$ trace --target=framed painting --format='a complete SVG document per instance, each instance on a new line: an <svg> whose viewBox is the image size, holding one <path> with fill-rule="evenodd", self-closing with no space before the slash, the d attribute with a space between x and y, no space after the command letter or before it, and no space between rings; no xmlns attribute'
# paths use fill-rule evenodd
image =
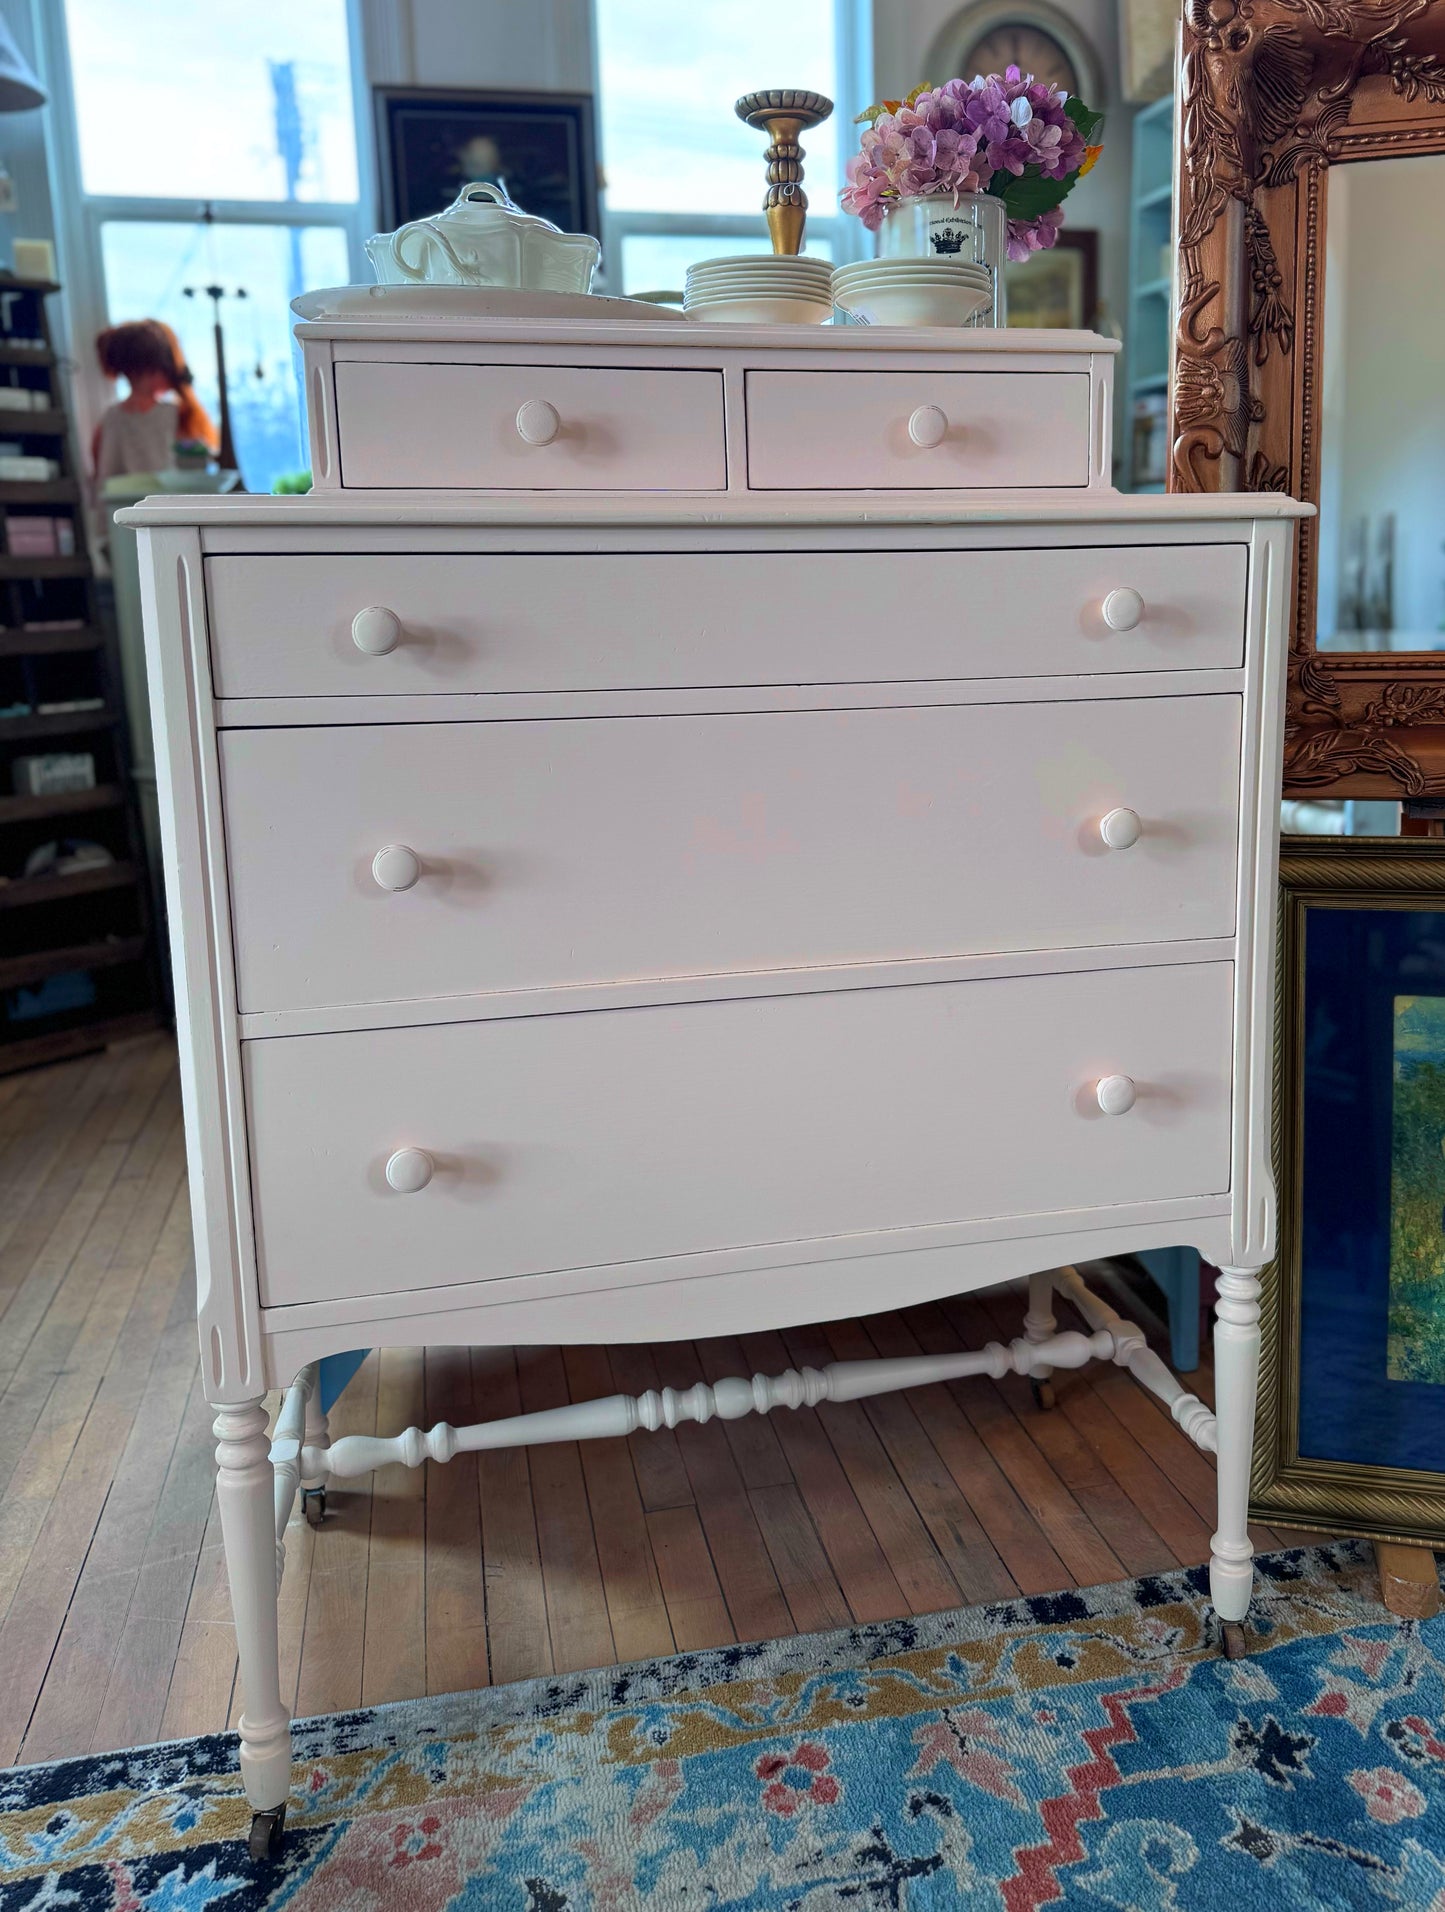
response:
<svg viewBox="0 0 1445 1912"><path fill-rule="evenodd" d="M441 211L469 181L501 184L520 209L551 221L563 231L600 234L592 102L590 95L380 87L375 89L383 224L389 229Z"/></svg>
<svg viewBox="0 0 1445 1912"><path fill-rule="evenodd" d="M1055 329L1092 329L1098 304L1098 232L1064 228L1052 249L1033 254L1028 260L1005 266L1009 326Z"/></svg>
<svg viewBox="0 0 1445 1912"><path fill-rule="evenodd" d="M1277 1102L1281 1254L1264 1281L1263 1338L1252 1507L1258 1518L1414 1543L1445 1544L1445 839L1286 838L1282 849Z"/></svg>

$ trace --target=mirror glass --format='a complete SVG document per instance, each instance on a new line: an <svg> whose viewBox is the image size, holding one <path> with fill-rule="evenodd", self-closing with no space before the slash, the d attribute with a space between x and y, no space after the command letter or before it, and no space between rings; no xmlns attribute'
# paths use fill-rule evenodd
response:
<svg viewBox="0 0 1445 1912"><path fill-rule="evenodd" d="M1332 165L1328 170L1322 346L1318 647L1326 651L1445 651L1445 247L1439 242L1445 215L1445 153Z"/></svg>

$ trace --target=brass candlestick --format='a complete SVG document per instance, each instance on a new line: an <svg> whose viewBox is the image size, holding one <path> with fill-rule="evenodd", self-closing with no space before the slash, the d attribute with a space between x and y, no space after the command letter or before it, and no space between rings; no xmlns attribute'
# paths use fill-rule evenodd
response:
<svg viewBox="0 0 1445 1912"><path fill-rule="evenodd" d="M770 134L770 143L766 150L768 189L763 202L775 255L797 255L801 250L808 201L802 187L804 150L797 140L801 131L825 121L833 112L833 102L820 94L805 90L784 88L759 91L737 100L734 111L745 123Z"/></svg>

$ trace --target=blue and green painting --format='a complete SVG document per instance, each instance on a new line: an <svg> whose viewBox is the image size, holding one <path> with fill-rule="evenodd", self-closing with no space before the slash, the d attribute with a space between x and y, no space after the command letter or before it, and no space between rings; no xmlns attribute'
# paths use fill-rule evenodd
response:
<svg viewBox="0 0 1445 1912"><path fill-rule="evenodd" d="M1399 995L1394 1002L1390 1288L1387 1369L1390 1380L1445 1384L1445 996Z"/></svg>

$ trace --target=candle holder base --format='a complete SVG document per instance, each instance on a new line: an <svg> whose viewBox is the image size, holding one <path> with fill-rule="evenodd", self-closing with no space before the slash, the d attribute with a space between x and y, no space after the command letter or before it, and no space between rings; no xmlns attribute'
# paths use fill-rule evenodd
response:
<svg viewBox="0 0 1445 1912"><path fill-rule="evenodd" d="M802 186L804 149L799 143L800 132L826 120L833 112L833 102L820 94L800 89L780 88L760 91L742 97L735 103L735 112L745 123L769 134L771 140L766 152L768 189L763 203L775 255L794 256L801 252L808 202Z"/></svg>

